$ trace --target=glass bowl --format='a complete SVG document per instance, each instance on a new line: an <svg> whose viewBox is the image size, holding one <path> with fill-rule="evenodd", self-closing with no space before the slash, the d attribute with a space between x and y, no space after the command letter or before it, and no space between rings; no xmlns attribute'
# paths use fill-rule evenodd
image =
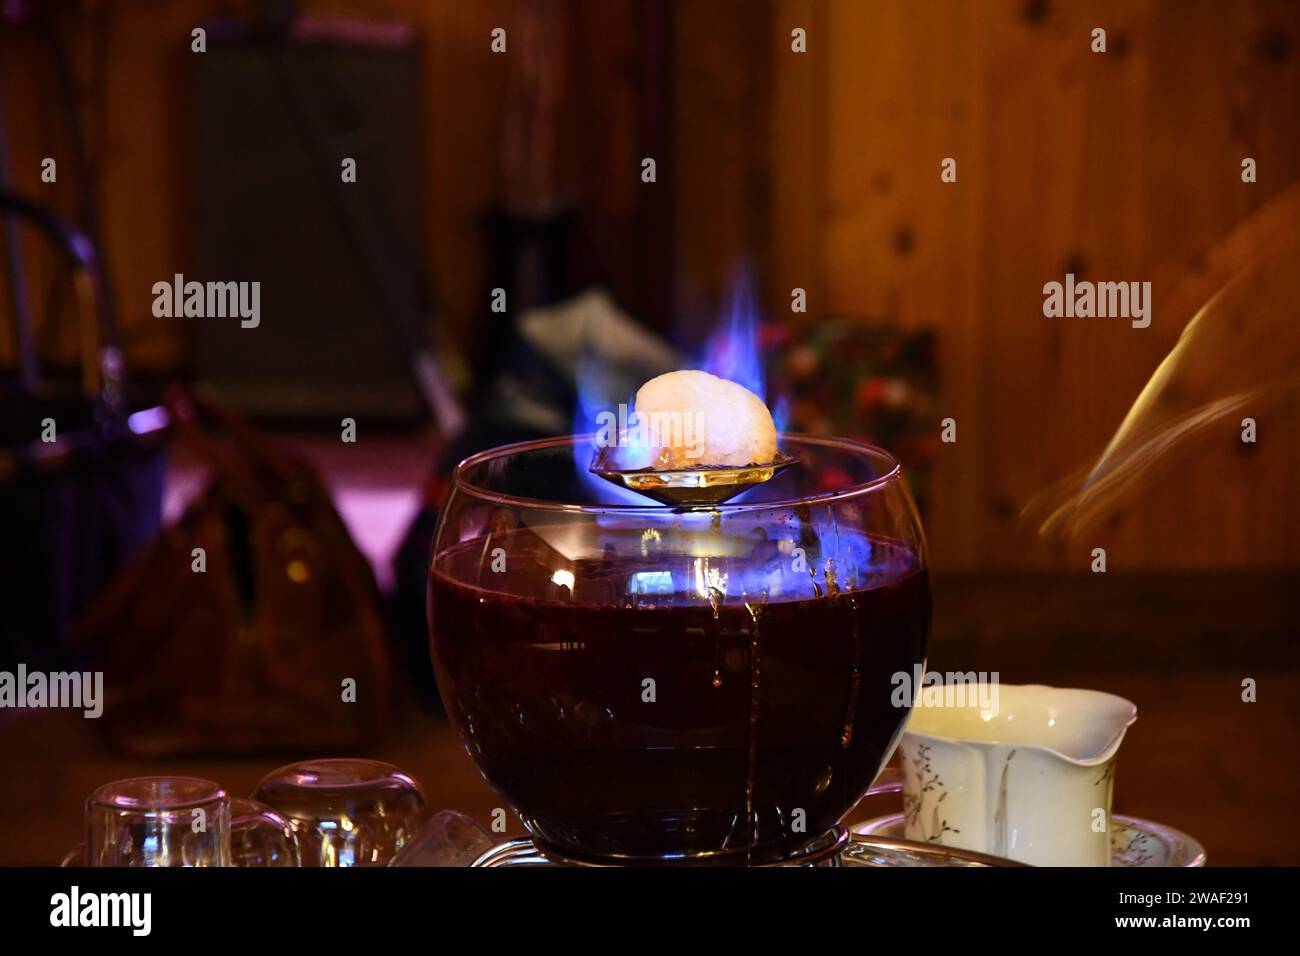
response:
<svg viewBox="0 0 1300 956"><path fill-rule="evenodd" d="M894 698L898 677L923 664L930 623L928 560L919 518L898 463L884 451L856 441L784 435L780 447L799 462L723 505L688 507L661 506L589 473L592 445L584 435L500 447L471 457L458 466L434 539L429 588L431 644L439 690L469 753L485 778L518 813L543 853L589 862L773 862L792 858L828 832L862 796L894 749L909 710Z"/></svg>

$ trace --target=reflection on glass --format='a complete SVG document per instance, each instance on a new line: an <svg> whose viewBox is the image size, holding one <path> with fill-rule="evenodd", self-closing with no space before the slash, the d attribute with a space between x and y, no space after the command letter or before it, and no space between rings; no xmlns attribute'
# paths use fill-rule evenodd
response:
<svg viewBox="0 0 1300 956"><path fill-rule="evenodd" d="M275 770L259 783L252 796L281 814L292 826L301 866L343 867L387 865L419 829L425 815L425 800L417 782L398 768L378 761L355 759L319 759L292 764Z"/></svg>

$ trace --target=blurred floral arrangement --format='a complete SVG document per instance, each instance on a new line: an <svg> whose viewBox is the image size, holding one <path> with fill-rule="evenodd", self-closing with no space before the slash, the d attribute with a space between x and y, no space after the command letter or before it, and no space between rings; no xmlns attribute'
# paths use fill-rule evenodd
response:
<svg viewBox="0 0 1300 956"><path fill-rule="evenodd" d="M902 462L919 506L925 509L932 463L939 445L934 337L933 331L905 331L889 323L849 318L831 318L799 328L775 324L763 325L760 341L768 364L768 395L784 396L788 430L816 435L837 435L861 439L886 448Z"/></svg>

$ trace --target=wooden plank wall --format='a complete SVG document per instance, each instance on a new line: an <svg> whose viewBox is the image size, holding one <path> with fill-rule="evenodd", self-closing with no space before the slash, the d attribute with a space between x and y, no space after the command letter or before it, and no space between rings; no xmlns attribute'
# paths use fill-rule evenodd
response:
<svg viewBox="0 0 1300 956"><path fill-rule="evenodd" d="M676 284L674 294L676 339L689 348L698 348L726 306L739 270L747 266L758 277L770 269L773 183L768 142L775 133L773 125L770 25L774 7L768 0L714 0L704 3L673 6L673 154Z"/></svg>
<svg viewBox="0 0 1300 956"><path fill-rule="evenodd" d="M772 24L773 102L770 304L780 309L795 285L810 289L812 315L861 315L939 329L943 409L958 421L958 442L941 450L928 525L937 566L952 568L1087 568L1092 547L1106 547L1110 567L1130 570L1300 564L1300 511L1294 493L1300 466L1295 447L1300 417L1277 409L1260 419L1272 436L1252 455L1242 455L1235 421L1084 541L1040 541L1017 517L1033 494L1097 456L1188 317L1159 311L1182 282L1203 268L1205 252L1249 214L1300 177L1300 6L1268 0L1061 3L1048 0L776 0ZM1093 280L1151 280L1154 324L1142 331L1117 321L1043 318L1041 285L1068 272ZM1108 31L1108 53L1090 52L1090 31L1099 25ZM1240 182L1242 156L1258 159L1259 183ZM808 30L808 53L790 53L790 29ZM958 159L958 183L940 183L940 161Z"/></svg>
<svg viewBox="0 0 1300 956"><path fill-rule="evenodd" d="M198 0L168 0L158 3L112 3L111 53L107 65L105 141L97 143L103 158L101 199L104 241L111 258L113 287L136 364L150 369L184 366L183 342L173 325L163 329L150 322L151 285L175 272L188 256L187 190L189 123L184 94L190 30L207 19L246 6ZM302 6L313 14L413 21L421 35L426 76L425 157L430 171L425 199L429 271L436 298L454 339L463 336L481 310L486 266L481 249L484 210L498 192L501 169L495 160L505 81L503 62L490 59L489 34L494 25L513 26L514 0L420 3L377 0L360 5L339 0L315 0ZM8 32L0 49L0 68L8 95L11 134L17 154L15 177L22 191L54 201L71 213L71 164L61 164L60 183L54 187L39 184L39 158L46 155L66 156L67 143L57 116L48 63L32 29ZM87 80L89 32L81 25L74 35L83 82ZM43 288L44 273L32 287Z"/></svg>
<svg viewBox="0 0 1300 956"><path fill-rule="evenodd" d="M547 93L556 99L551 178L558 200L578 203L586 231L604 238L586 246L592 273L603 276L627 306L661 328L671 323L671 202L640 188L639 162L656 140L667 153L669 77L662 76L668 17L663 3L648 7L634 0L305 0L299 7L308 15L412 24L420 37L424 74L424 156L429 170L424 198L428 271L442 336L468 353L480 342L487 299L487 212L510 195L501 150L511 59L490 53L490 31L506 28L509 52L524 57L530 40L557 46L559 87ZM186 365L185 342L173 323L151 322L152 283L182 268L188 254L189 122L185 93L190 30L212 16L247 14L250 3L209 0L161 0L148 3L113 3L105 100L108 119L102 140L102 218L114 289L136 367L166 371ZM59 185L39 183L40 158L68 154L47 57L33 28L0 31L0 76L6 90L17 187L72 214L71 166L61 163ZM71 32L81 82L89 86L90 30L81 18ZM32 247L33 289L45 289L51 279L51 265ZM73 338L55 335L56 351L72 355ZM0 335L0 361L10 361L8 337Z"/></svg>
<svg viewBox="0 0 1300 956"><path fill-rule="evenodd" d="M662 4L668 61L657 64L635 0L545 0L569 19L570 75L559 152L594 232L608 237L599 253L626 303L688 344L702 338L742 258L759 268L769 310L785 311L792 286L809 290L809 320L853 314L939 330L943 412L958 421L958 443L942 447L927 525L937 566L947 569L1084 569L1092 547L1104 546L1115 570L1300 564L1297 414L1268 413L1256 453L1242 456L1234 428L1215 438L1087 540L1043 542L1017 516L1032 495L1097 455L1187 318L1160 312L1184 281L1197 277L1213 244L1300 175L1300 7L1285 0L1095 0L929 0L707 0ZM487 266L481 215L503 193L497 151L506 79L483 39L494 25L513 26L529 0L311 1L311 13L414 19L425 44L428 256L432 285L452 341L469 346L477 335ZM185 105L178 92L189 26L224 5L199 0L115 5L105 162L104 218L123 321L139 330L147 325L151 284L185 257ZM0 49L21 186L35 192L54 99L31 41L9 35ZM1103 320L1049 320L1042 317L1042 284L1069 271L1094 280L1151 280L1156 318L1146 331ZM178 342L145 336L134 353L144 363L166 369L184 361ZM635 174L647 143L658 143L660 184L644 188ZM1108 29L1109 53L1091 54L1088 35L1095 25ZM1241 184L1240 159L1249 154L1259 162L1259 183ZM941 184L938 163L946 155L958 159L958 183ZM808 32L808 53L790 52L790 29ZM666 116L643 112L647 90L670 108Z"/></svg>

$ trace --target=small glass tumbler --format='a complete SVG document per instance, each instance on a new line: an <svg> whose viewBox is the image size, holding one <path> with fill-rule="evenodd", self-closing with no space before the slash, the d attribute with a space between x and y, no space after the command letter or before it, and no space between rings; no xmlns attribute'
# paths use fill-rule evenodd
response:
<svg viewBox="0 0 1300 956"><path fill-rule="evenodd" d="M493 842L487 831L478 823L462 813L450 810L441 810L430 817L388 865L392 867L468 867L493 848Z"/></svg>
<svg viewBox="0 0 1300 956"><path fill-rule="evenodd" d="M279 768L265 777L254 791L253 798L275 809L291 823L302 867L386 866L413 837L425 820L426 808L424 796L416 780L393 765L373 760L342 758L304 761Z"/></svg>
<svg viewBox="0 0 1300 956"><path fill-rule="evenodd" d="M298 867L300 863L293 827L289 820L265 804L247 798L231 798L229 803L231 816L231 861L235 867Z"/></svg>
<svg viewBox="0 0 1300 956"><path fill-rule="evenodd" d="M232 845L262 847L261 856L282 858L294 851L292 841L281 831L284 823L242 807L232 814L231 802L218 783L200 778L171 776L146 776L115 781L99 787L86 802L84 861L88 866L141 867L236 866Z"/></svg>

